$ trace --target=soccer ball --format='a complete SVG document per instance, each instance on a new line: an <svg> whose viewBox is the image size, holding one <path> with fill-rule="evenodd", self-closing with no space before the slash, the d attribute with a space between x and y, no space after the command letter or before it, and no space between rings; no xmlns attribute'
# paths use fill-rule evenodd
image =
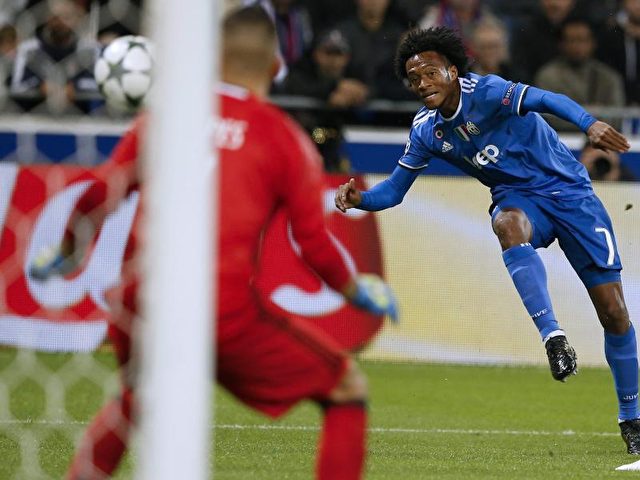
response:
<svg viewBox="0 0 640 480"><path fill-rule="evenodd" d="M100 91L104 96L108 104L122 110L131 111L136 110L143 102L151 86L151 71L153 64L153 49L149 40L141 36L128 35L114 39L103 51L94 66L94 76Z"/></svg>

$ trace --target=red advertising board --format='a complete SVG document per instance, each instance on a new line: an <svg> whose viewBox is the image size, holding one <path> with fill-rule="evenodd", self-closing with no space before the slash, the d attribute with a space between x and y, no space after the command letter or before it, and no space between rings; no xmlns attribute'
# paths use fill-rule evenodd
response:
<svg viewBox="0 0 640 480"><path fill-rule="evenodd" d="M0 166L0 226L2 233L0 240L0 344L12 345L51 351L86 351L94 349L104 340L108 312L103 296L105 291L118 281L123 255L138 201L137 194L130 195L108 219L101 229L91 253L79 271L64 277L55 277L43 282L30 278L27 268L42 249L60 242L68 218L76 201L92 182L90 171L79 167L42 165L20 167L7 164ZM301 260L297 252L297 246L288 229L286 212L280 212L265 236L259 273L256 284L264 298L286 314L303 318L315 323L339 340L346 348L359 348L379 330L382 319L357 310L345 303L343 298L324 284ZM341 251L356 271L382 273L381 247L374 216L366 212L352 211L347 215L340 214L332 204L335 187L349 178L339 176L327 176L325 191L325 211L329 228Z"/></svg>

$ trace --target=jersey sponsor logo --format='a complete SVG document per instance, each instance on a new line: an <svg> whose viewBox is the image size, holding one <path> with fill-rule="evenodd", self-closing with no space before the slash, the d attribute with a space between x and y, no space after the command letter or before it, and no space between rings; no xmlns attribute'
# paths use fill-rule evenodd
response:
<svg viewBox="0 0 640 480"><path fill-rule="evenodd" d="M453 145L446 141L444 141L441 149L443 153L446 152L447 152L453 149Z"/></svg>
<svg viewBox="0 0 640 480"><path fill-rule="evenodd" d="M495 145L489 144L482 149L478 152L471 158L463 156L464 160L473 166L478 169L482 169L482 167L487 165L490 163L497 163L500 152L499 148Z"/></svg>
<svg viewBox="0 0 640 480"><path fill-rule="evenodd" d="M510 104L512 95L513 95L516 85L517 84L512 82L511 84L504 95L502 100L502 104L506 106Z"/></svg>

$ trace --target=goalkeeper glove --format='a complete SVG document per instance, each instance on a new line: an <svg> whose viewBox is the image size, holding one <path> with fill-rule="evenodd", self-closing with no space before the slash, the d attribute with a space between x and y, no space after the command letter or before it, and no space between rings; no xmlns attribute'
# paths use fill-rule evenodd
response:
<svg viewBox="0 0 640 480"><path fill-rule="evenodd" d="M44 247L32 262L29 268L29 275L33 278L40 281L44 281L53 276L58 275L63 275L70 271L74 268L75 264L72 253L68 252L62 245L55 247Z"/></svg>
<svg viewBox="0 0 640 480"><path fill-rule="evenodd" d="M354 295L351 299L352 304L375 315L388 315L394 323L398 323L398 311L397 302L394 294L390 287L378 276L373 274L361 274L356 277L355 282L356 290Z"/></svg>

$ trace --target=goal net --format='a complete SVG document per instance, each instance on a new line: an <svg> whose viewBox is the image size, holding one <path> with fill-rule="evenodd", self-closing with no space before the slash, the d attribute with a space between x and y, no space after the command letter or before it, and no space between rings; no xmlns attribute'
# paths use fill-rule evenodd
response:
<svg viewBox="0 0 640 480"><path fill-rule="evenodd" d="M207 138L211 115L211 71L216 55L215 9L211 2L201 2L184 12L177 1L157 2L153 10L143 10L141 2L116 0L87 2L52 0L41 2L21 2L0 11L0 130L0 223L0 403L0 478L62 478L70 467L78 478L103 478L102 467L91 451L101 441L115 451L139 436L144 447L133 451L134 463L126 457L115 478L207 478L210 424L212 297L212 179L216 165ZM95 167L103 164L124 132L131 126L132 116L107 106L93 78L93 66L103 47L118 36L146 32L157 46L156 96L150 100L149 147L140 146L141 178L149 192L146 222L151 232L141 236L137 191L128 192L95 231L80 222L77 233L87 245L74 258L62 260L53 273L38 269L60 254L54 249L68 240L66 226L76 205L84 205L83 217L102 216L103 205L92 196L100 178ZM151 285L142 287L131 306L125 275L127 263L140 256ZM132 428L129 392L134 385L141 392L135 403L140 429ZM176 229L192 233L178 238L171 233ZM153 166L148 168L144 155L153 157ZM116 315L114 305L128 312Z"/></svg>

